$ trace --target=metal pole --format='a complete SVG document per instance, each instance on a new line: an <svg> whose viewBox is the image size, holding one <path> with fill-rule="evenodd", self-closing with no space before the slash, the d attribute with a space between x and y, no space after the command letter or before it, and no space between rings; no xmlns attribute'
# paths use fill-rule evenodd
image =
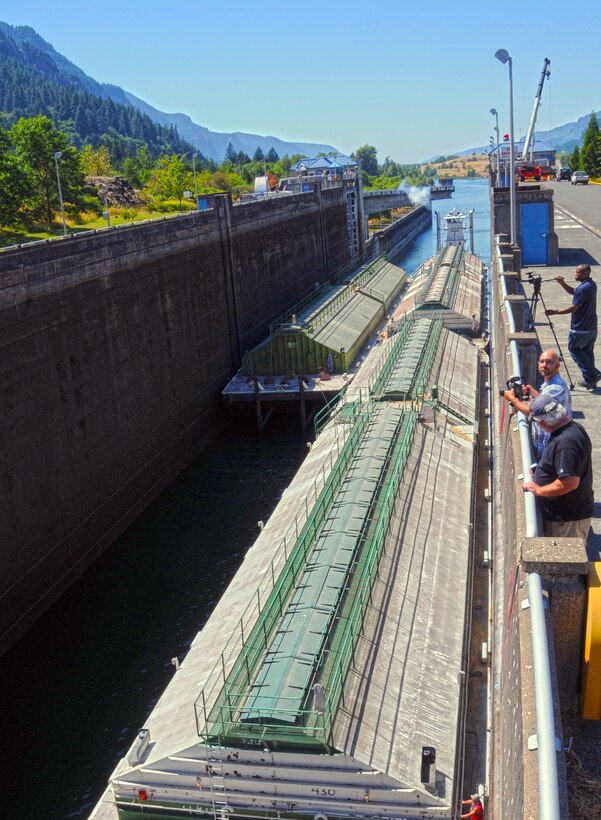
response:
<svg viewBox="0 0 601 820"><path fill-rule="evenodd" d="M102 188L99 192L103 199L104 203L104 209L103 218L105 218L107 222L107 227L110 227L110 212L108 202L108 188Z"/></svg>
<svg viewBox="0 0 601 820"><path fill-rule="evenodd" d="M510 196L510 202L511 244L515 246L517 239L516 199L515 180L514 157L514 130L513 97L512 59L506 49L500 49L495 53L495 57L504 64L508 62L509 70L509 92L510 113L509 154Z"/></svg>
<svg viewBox="0 0 601 820"><path fill-rule="evenodd" d="M195 160L197 156L196 152L192 154L193 165L194 185L195 191L195 195L196 209L198 209L198 192L196 172L195 164Z"/></svg>
<svg viewBox="0 0 601 820"><path fill-rule="evenodd" d="M57 182L59 197L61 212L63 227L63 232L66 237L67 231L65 216L64 206L61 187L59 169L58 165L58 161L62 156L62 151L58 151L54 153L54 157L56 169Z"/></svg>
<svg viewBox="0 0 601 820"><path fill-rule="evenodd" d="M508 59L509 67L510 108L510 200L511 222L511 244L515 246L517 239L517 225L516 202L515 172L514 163L514 123L513 100L512 60L510 56Z"/></svg>
<svg viewBox="0 0 601 820"><path fill-rule="evenodd" d="M500 149L499 128L498 117L498 113L496 109L490 109L490 113L494 115L496 123L495 128L496 133L497 153L497 183L498 187L501 187L501 168Z"/></svg>

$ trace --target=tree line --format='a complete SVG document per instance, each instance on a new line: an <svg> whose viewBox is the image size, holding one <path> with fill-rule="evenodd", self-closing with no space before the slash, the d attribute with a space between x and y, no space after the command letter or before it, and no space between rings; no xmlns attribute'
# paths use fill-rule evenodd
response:
<svg viewBox="0 0 601 820"><path fill-rule="evenodd" d="M89 143L95 147L103 145L109 149L114 162L119 163L126 157L133 157L138 149L146 145L154 156L164 153L184 153L193 149L191 145L181 138L174 126L161 126L132 106L116 102L109 97L101 97L75 85L75 80L61 73L47 55L32 46L27 49L28 61L24 62L22 56L12 39L0 31L0 111L7 126L13 126L21 117L28 118L43 115L52 120L69 138L70 144L77 148Z"/></svg>
<svg viewBox="0 0 601 820"><path fill-rule="evenodd" d="M303 158L301 154L280 157L272 147L266 154L258 146L251 159L244 151L237 152L229 143L223 162L218 165L197 152L165 153L154 156L148 145L142 144L131 154L113 153L110 145L85 143L80 147L73 145L70 134L58 128L48 116L39 115L32 117L22 117L8 127L0 123L0 227L29 232L43 228L51 231L57 227L60 212L59 185L67 218L73 219L85 212L100 217L104 205L89 178L123 176L137 192L141 206L153 211L183 209L187 190L204 194L228 191L236 198L253 188L254 178L266 174L277 179L289 176L292 165ZM360 166L365 188L391 188L405 180L411 184L426 184L431 180L420 173L418 165L400 165L388 157L379 166L375 147L366 145L359 148L353 155Z"/></svg>
<svg viewBox="0 0 601 820"><path fill-rule="evenodd" d="M350 155L357 161L362 175L363 187L371 189L387 189L396 187L403 182L413 186L424 186L433 184L436 173L434 169L428 166L422 171L419 164L401 164L394 161L387 155L382 164L378 164L377 149L371 145L363 145Z"/></svg>
<svg viewBox="0 0 601 820"><path fill-rule="evenodd" d="M583 141L582 146L576 145L572 152L568 157L568 164L571 169L585 171L592 178L601 178L601 134L597 118L595 112L592 112L587 127L583 136Z"/></svg>
<svg viewBox="0 0 601 820"><path fill-rule="evenodd" d="M103 209L96 187L90 184L89 178L123 176L137 193L141 206L153 211L181 209L186 192L197 189L199 194L229 191L236 199L241 193L252 190L254 177L268 172L279 178L287 176L300 155L279 157L273 148L265 155L258 147L252 159L242 152L236 153L230 143L223 162L219 165L193 150L182 153L161 153L156 157L148 145L142 144L131 154L113 153L110 145L85 143L79 148L72 144L70 134L56 127L50 117L38 115L33 117L22 117L9 127L0 124L0 227L31 231L43 227L52 231L60 211L59 180L64 208L68 218L75 218L85 212L100 215Z"/></svg>

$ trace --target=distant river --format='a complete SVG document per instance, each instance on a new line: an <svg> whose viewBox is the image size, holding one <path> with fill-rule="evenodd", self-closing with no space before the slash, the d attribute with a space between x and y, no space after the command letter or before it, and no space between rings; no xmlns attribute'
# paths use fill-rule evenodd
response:
<svg viewBox="0 0 601 820"><path fill-rule="evenodd" d="M173 674L172 657L183 658L197 631L202 627L258 532L258 521L268 518L305 457L307 436L300 435L298 423L285 426L269 422L263 442L257 439L253 426L232 425L145 512L0 662L0 735L2 746L0 769L0 819L5 820L40 820L87 817L104 789L115 764L123 756ZM488 190L486 180L457 181L453 200L436 200L432 206L444 216L452 207L475 209L475 251L486 261L489 257ZM417 238L396 262L410 274L435 251L435 227Z"/></svg>

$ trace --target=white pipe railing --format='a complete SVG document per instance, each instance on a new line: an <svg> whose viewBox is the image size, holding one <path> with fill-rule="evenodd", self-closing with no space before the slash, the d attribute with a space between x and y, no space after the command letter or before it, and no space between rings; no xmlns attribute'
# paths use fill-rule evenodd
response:
<svg viewBox="0 0 601 820"><path fill-rule="evenodd" d="M548 643L541 578L537 573L529 573L528 578L528 597L531 618L536 710L536 736L538 755L539 814L540 820L560 820L560 810L557 759L557 748Z"/></svg>
<svg viewBox="0 0 601 820"><path fill-rule="evenodd" d="M533 455L528 420L524 414L518 411L517 420L520 449L522 474L526 482L530 477L530 466L533 461ZM526 537L535 537L539 535L538 518L535 497L531 492L523 493L524 500L525 522ZM512 306L508 298L508 292L499 257L498 262L501 273L501 285L503 300L507 316L510 334L516 332L515 319ZM522 376L518 345L516 341L511 340L509 345L512 361L512 375ZM495 250L499 251L498 243Z"/></svg>
<svg viewBox="0 0 601 820"><path fill-rule="evenodd" d="M539 574L529 572L527 583L530 608L534 669L534 683L536 707L536 736L538 756L539 820L560 820L560 811L557 757L557 746L554 714L551 669L541 581ZM527 418L519 411L517 415L522 471L525 479L529 478L532 449ZM535 496L529 492L523 494L524 500L526 537L534 537L539 535L538 517ZM516 332L514 314L508 295L500 258L500 248L497 237L495 245L503 299L511 334ZM513 375L522 376L518 345L513 339L509 344L512 359Z"/></svg>

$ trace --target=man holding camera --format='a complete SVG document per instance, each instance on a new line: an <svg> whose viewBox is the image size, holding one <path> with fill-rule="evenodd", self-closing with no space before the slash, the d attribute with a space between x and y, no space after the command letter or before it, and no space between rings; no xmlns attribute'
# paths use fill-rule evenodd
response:
<svg viewBox="0 0 601 820"><path fill-rule="evenodd" d="M531 416L544 431L550 433L550 438L536 467L532 481L522 483L523 492L532 492L540 501L544 536L581 537L586 542L592 518L594 499L592 482L591 443L589 436L581 425L573 421L566 415L565 408L555 400L547 398L542 394L531 402L530 409Z"/></svg>
<svg viewBox="0 0 601 820"><path fill-rule="evenodd" d="M541 395L550 400L554 399L565 408L566 414L570 419L572 415L571 397L567 384L559 374L560 362L558 354L552 350L546 350L541 353L538 360L538 369L543 379L540 392L530 385L525 386L526 396L516 396L514 390L504 390L503 395L510 404L526 416L530 415L530 403L525 398L533 399ZM543 449L549 438L549 433L545 431L534 421L532 428L533 445L537 458L542 454Z"/></svg>
<svg viewBox="0 0 601 820"><path fill-rule="evenodd" d="M555 276L556 281L562 286L565 291L573 296L572 304L564 308L556 309L549 309L545 311L547 316L571 314L571 326L568 336L568 348L572 357L582 373L584 380L578 384L590 390L594 390L601 379L601 372L595 367L594 354L594 346L597 335L597 318L596 307L597 287L595 282L590 278L592 268L587 264L579 264L575 270L575 278L579 283L576 289L566 283L563 276L559 275Z"/></svg>

